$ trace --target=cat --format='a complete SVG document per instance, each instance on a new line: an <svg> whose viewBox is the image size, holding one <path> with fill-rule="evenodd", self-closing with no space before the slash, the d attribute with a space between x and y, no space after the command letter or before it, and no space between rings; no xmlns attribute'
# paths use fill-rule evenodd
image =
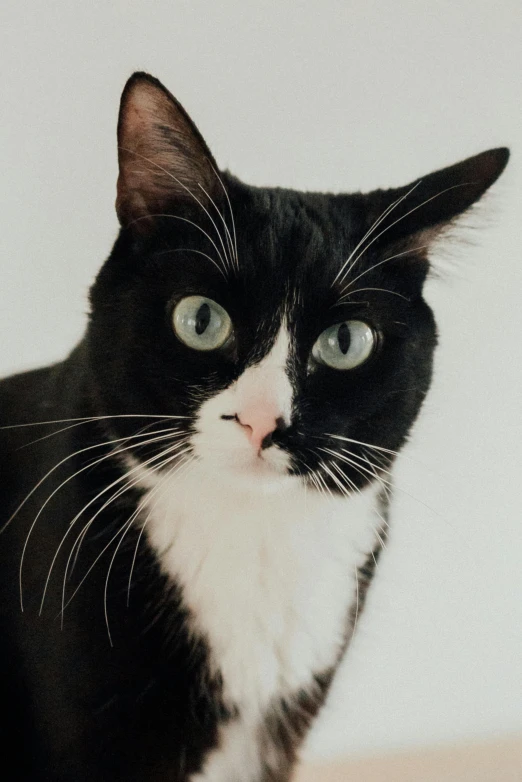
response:
<svg viewBox="0 0 522 782"><path fill-rule="evenodd" d="M434 316L422 297L432 243L495 182L508 161L508 150L495 148L397 189L336 195L249 186L218 168L199 131L176 99L152 76L136 72L124 86L118 124L119 172L116 207L121 228L111 253L91 288L89 325L81 342L63 363L10 377L0 382L0 642L3 762L20 780L180 782L286 782L291 778L300 746L324 700L354 630L387 533L392 467L428 392L437 337Z"/></svg>

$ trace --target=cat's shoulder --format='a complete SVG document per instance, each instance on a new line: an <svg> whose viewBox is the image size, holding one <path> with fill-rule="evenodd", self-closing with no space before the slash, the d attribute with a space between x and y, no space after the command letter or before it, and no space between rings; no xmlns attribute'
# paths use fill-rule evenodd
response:
<svg viewBox="0 0 522 782"><path fill-rule="evenodd" d="M19 373L0 379L0 428L0 432L12 431L3 427L15 427L21 424L42 420L47 408L53 405L47 394L50 383L56 372L56 365L52 365Z"/></svg>
<svg viewBox="0 0 522 782"><path fill-rule="evenodd" d="M57 397L60 386L60 365L57 364L12 375L0 380L0 528L4 516L18 490L22 489L26 480L30 482L38 468L38 460L43 456L41 448L28 447L48 437L50 426L42 423L66 417L58 413Z"/></svg>

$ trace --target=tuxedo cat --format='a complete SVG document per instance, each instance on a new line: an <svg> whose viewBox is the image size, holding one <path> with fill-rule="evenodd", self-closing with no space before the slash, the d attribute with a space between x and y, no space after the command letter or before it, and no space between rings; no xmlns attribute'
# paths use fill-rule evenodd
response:
<svg viewBox="0 0 522 782"><path fill-rule="evenodd" d="M338 195L249 186L218 168L204 140L182 107L155 78L136 72L124 88L118 126L119 173L116 205L121 231L90 292L91 311L84 339L63 363L8 378L0 384L0 689L4 720L1 742L3 765L21 780L175 782L288 782L304 735L322 704L356 624L387 532L392 467L429 389L436 336L434 317L422 297L432 241L491 186L507 164L508 150L495 148L397 189Z"/></svg>

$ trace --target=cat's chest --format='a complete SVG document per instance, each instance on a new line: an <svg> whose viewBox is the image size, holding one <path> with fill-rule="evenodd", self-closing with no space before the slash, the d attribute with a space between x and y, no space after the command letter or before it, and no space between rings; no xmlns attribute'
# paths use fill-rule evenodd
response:
<svg viewBox="0 0 522 782"><path fill-rule="evenodd" d="M190 613L192 629L203 636L210 648L211 666L222 676L225 702L254 718L261 717L273 700L310 685L314 675L329 669L335 662L344 641L350 607L356 595L356 570L372 547L377 518L373 514L376 492L372 487L351 499L319 497L300 488L268 494L239 492L221 480L210 479L195 469L183 478L164 482L150 489L146 502L146 534L165 572L181 587L183 601Z"/></svg>

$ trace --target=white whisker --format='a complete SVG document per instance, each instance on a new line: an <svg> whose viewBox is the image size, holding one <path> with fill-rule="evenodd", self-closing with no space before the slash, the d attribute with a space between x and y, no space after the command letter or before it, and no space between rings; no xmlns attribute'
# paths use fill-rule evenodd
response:
<svg viewBox="0 0 522 782"><path fill-rule="evenodd" d="M324 478L321 474L320 472L315 472L316 477L324 487L326 492L329 497L333 498L333 495L331 490ZM319 465L320 469L324 469L324 464L322 461Z"/></svg>
<svg viewBox="0 0 522 782"><path fill-rule="evenodd" d="M386 453L395 456L402 455L400 452L390 449L357 440L340 435L328 433L321 437L321 439L326 438L324 439L330 438L337 439L354 444L363 446L372 449Z"/></svg>
<svg viewBox="0 0 522 782"><path fill-rule="evenodd" d="M370 475L372 479L376 476L369 470L363 466L354 461L345 455L327 448L318 448L318 450L324 452L341 460L351 465L355 469L362 474ZM350 456L354 457L355 455L350 452ZM391 486L391 482L389 485Z"/></svg>
<svg viewBox="0 0 522 782"><path fill-rule="evenodd" d="M349 282L341 291L341 296L346 295L344 291L349 291L350 286L370 272L386 263L405 255L411 254L423 249L425 249L430 246L427 244L422 246L418 246L390 256L374 264L369 268L365 270L351 280Z"/></svg>
<svg viewBox="0 0 522 782"><path fill-rule="evenodd" d="M221 178L212 163L210 163L216 177L222 188L226 198L228 205L232 222L232 226L234 241L236 266L239 270L239 264L235 223L233 212L228 192Z"/></svg>
<svg viewBox="0 0 522 782"><path fill-rule="evenodd" d="M133 573L140 543L147 524L152 515L154 509L152 507L150 511L141 527L137 540L131 564L127 588L127 607L129 607L130 601L130 592ZM169 479L183 467L185 467L197 461L197 457L192 454L188 459L180 464L175 464L161 480L159 484L148 494L148 501L158 487Z"/></svg>
<svg viewBox="0 0 522 782"><path fill-rule="evenodd" d="M189 224L197 228L200 232L204 234L213 246L220 258L221 262L223 265L223 271L226 278L227 272L227 267L216 244L212 238L203 228L193 221L187 218L181 216L168 213L151 213L137 218L127 225L129 226L142 220L152 218L159 218L176 219Z"/></svg>
<svg viewBox="0 0 522 782"><path fill-rule="evenodd" d="M337 464L333 461L330 462L331 467L335 469L341 476L343 480L348 481L354 490L361 494L363 493L360 488L347 476L343 472ZM379 518L385 526L389 526L388 523L378 511L374 507L374 511ZM381 546L385 549L385 545L383 540L376 529L374 529Z"/></svg>
<svg viewBox="0 0 522 782"><path fill-rule="evenodd" d="M337 471L343 480L347 482L352 489L353 490L361 493L361 490L357 486L353 480L342 471L335 461L330 462L331 467Z"/></svg>
<svg viewBox="0 0 522 782"><path fill-rule="evenodd" d="M173 419L182 419L186 420L190 416L170 415L134 414L118 414L114 415L107 415L59 419L31 422L19 424L13 424L0 427L0 431L5 430L20 428L75 422L80 422L76 425L80 425L100 420L128 418L149 418L170 420Z"/></svg>
<svg viewBox="0 0 522 782"><path fill-rule="evenodd" d="M234 259L234 249L231 236L230 231L223 215L218 207L210 195L199 182L197 184L209 200L214 207L224 226L229 254L230 259L233 261Z"/></svg>
<svg viewBox="0 0 522 782"><path fill-rule="evenodd" d="M186 433L182 431L178 431L174 429L168 430L159 430L158 434L162 432L170 432L171 434L166 435L163 437L159 437L155 440L148 442L138 443L134 443L128 448L119 449L117 452L113 451L98 460L91 461L84 469L92 467L110 457L131 449L132 448L137 448L148 445L155 442L159 442L166 439L171 440L177 437L183 437ZM72 554L76 545L77 548L71 568L70 573L74 571L80 548L83 540L83 536L87 530L87 527L82 534L75 542L71 551ZM71 478L76 476L79 473L75 473ZM156 464L155 469L159 469Z"/></svg>
<svg viewBox="0 0 522 782"><path fill-rule="evenodd" d="M375 236L372 239L361 251L358 256L354 259L350 268L344 276L346 277L350 270L375 241L376 241L395 225L402 221L408 216L436 198L450 191L459 187L468 186L474 183L466 182L464 183L460 183L446 188L420 203L398 218L390 224ZM402 198L404 198L421 182L417 182L415 186Z"/></svg>
<svg viewBox="0 0 522 782"><path fill-rule="evenodd" d="M348 497L349 493L346 486L338 479L330 469L328 465L325 462L321 462L320 466L332 479L339 488L342 494Z"/></svg>
<svg viewBox="0 0 522 782"><path fill-rule="evenodd" d="M86 504L73 519L70 523L55 553L47 576L40 606L40 614L41 614L49 581L57 558L61 548L73 527L84 511L100 498L104 494L116 485L127 479L128 475L139 470L142 465L142 463L129 470L117 479L107 486ZM22 556L20 567L20 592L22 589L22 576L23 558L27 545L27 541L43 508L41 508L31 527L26 542ZM110 499L95 515L92 520L93 521L106 506L121 494L113 495ZM143 466L152 463L161 457L162 453L143 462ZM122 492L128 490L129 486L126 486ZM22 602L22 593L21 595L21 604Z"/></svg>
<svg viewBox="0 0 522 782"><path fill-rule="evenodd" d="M367 287L363 288L359 288L355 290L350 290L339 299L335 306L342 304L346 299L348 297L360 292L369 291L374 291L387 293L401 298L406 301L410 301L409 298L397 292L382 288L376 287Z"/></svg>
<svg viewBox="0 0 522 782"><path fill-rule="evenodd" d="M406 194L399 198L387 207L376 221L372 225L356 246L342 266L332 283L332 287L342 275L343 278L347 276L353 267L358 258L352 263L343 276L343 272L366 239L370 237L371 235L391 211L397 206L419 185L422 180L419 180Z"/></svg>
<svg viewBox="0 0 522 782"><path fill-rule="evenodd" d="M121 528L111 539L97 556L74 591L71 596L65 604L62 603L61 615L63 616L64 611L71 602L97 563L105 552L119 535L123 533ZM188 449L185 451L170 457L171 460L190 452L190 448L186 448ZM138 479L129 486L125 487L125 491L131 488L138 483ZM96 517L93 517L88 523L91 525ZM112 497L107 504L113 501L115 497ZM103 508L98 511L96 515L101 512ZM161 456L165 457L165 452Z"/></svg>
<svg viewBox="0 0 522 782"><path fill-rule="evenodd" d="M380 477L377 471L376 466L373 462L371 462L365 454L364 457L366 461L370 467L376 478L380 483L387 499L390 500L391 498L391 492L390 488L383 483L380 479ZM377 465L378 469L388 473L390 475L392 474L389 471L384 469L381 465Z"/></svg>
<svg viewBox="0 0 522 782"><path fill-rule="evenodd" d="M128 441L132 439L137 439L143 437L149 437L149 433L143 435L139 429L139 432L133 435L129 435L124 437L110 440L105 440L83 449L81 449L70 454L52 468L35 486L8 520L5 525L6 526L10 523L37 488L59 467L66 461L82 453L116 443ZM155 434L167 432L174 434L183 434L178 430L169 428L160 430ZM144 444L143 442L136 445Z"/></svg>
<svg viewBox="0 0 522 782"><path fill-rule="evenodd" d="M59 434L82 425L88 422L79 422L81 423L71 424L67 426L43 436L23 445L17 450L23 449L42 441L50 438ZM152 421L143 427L141 427L135 435L132 435L133 438L155 425L156 421ZM162 419L158 417L157 421L168 420L166 417ZM98 419L92 419L91 422L94 422ZM161 431L167 431L166 429Z"/></svg>
<svg viewBox="0 0 522 782"><path fill-rule="evenodd" d="M146 500L141 501L122 529L122 533L110 561L104 587L104 614L110 646L113 646L108 615L108 608L107 601L109 580L112 567L118 552L127 534L131 528L135 520L145 505L169 476L165 476L160 481L147 496ZM152 512L150 512L146 520L139 535L139 541L147 522ZM179 458L177 454L167 459L167 463L175 458ZM189 462L194 457L189 457ZM161 466L165 466L164 462ZM62 614L62 622L63 620L63 612Z"/></svg>
<svg viewBox="0 0 522 782"><path fill-rule="evenodd" d="M129 446L111 451L98 459L89 462L62 482L47 498L38 511L30 527L25 540L21 556L19 571L20 605L23 613L23 592L22 587L24 559L30 538L38 520L45 508L59 490L81 473L110 458L131 449L137 444L133 443ZM69 459L91 450L120 442L126 442L134 438L149 437L147 441L138 443L140 446L182 435L174 430L163 430L171 432L158 438L150 438L148 434L144 436L140 434L103 442L77 451L67 456L56 465L42 478L25 498L8 520L3 529L12 521L38 487L60 466Z"/></svg>
<svg viewBox="0 0 522 782"><path fill-rule="evenodd" d="M318 448L332 455L349 464L361 474L365 473L370 475L373 479L376 475L362 465L352 460L356 458L362 461L364 459L350 451L342 449L344 454L350 453L351 458L330 449L324 449ZM414 500L440 518L443 518L441 514L436 511L421 500L411 494L402 487L392 483L381 476L378 480L384 488L384 485L388 486L390 490L397 490ZM378 468L383 471L381 467Z"/></svg>
<svg viewBox="0 0 522 782"><path fill-rule="evenodd" d="M127 149L123 147L118 148L141 159L154 166L176 182L194 199L207 215L215 230L221 244L225 258L221 254L217 246L207 233L207 236L212 242L223 264L224 268L230 263L222 237L213 218L204 205L190 189L185 184L169 171L155 161L133 150ZM146 217L154 217L162 215L146 215ZM224 263L226 258L227 263Z"/></svg>

